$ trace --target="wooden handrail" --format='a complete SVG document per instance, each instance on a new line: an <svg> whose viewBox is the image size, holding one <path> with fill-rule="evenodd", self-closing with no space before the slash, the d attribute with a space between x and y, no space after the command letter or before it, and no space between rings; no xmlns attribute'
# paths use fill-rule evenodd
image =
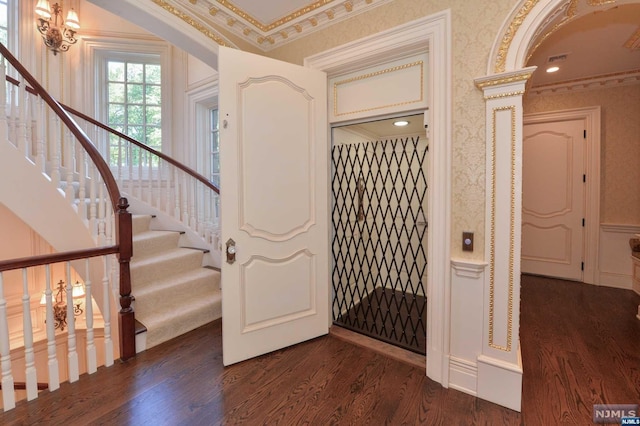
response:
<svg viewBox="0 0 640 426"><path fill-rule="evenodd" d="M194 170L170 157L132 138L127 135L112 128L77 110L60 102L60 106L69 113L78 117L106 131L119 137L160 158L186 173L202 183L209 188L218 194L220 193L219 188L204 176ZM7 75L6 80L17 86L21 85L19 81ZM37 95L39 94L32 88L26 85L25 89L30 93Z"/></svg>
<svg viewBox="0 0 640 426"><path fill-rule="evenodd" d="M37 266L42 265L51 264L88 258L118 253L120 248L116 245L103 247L71 251L66 252L43 255L21 258L0 261L0 272Z"/></svg>
<svg viewBox="0 0 640 426"><path fill-rule="evenodd" d="M119 318L120 355L123 360L135 357L136 352L135 343L135 316L132 306L130 264L133 249L132 234L132 216L127 210L129 206L127 199L122 197L115 178L109 166L96 147L63 107L51 96L1 42L0 44L0 53L26 81L25 91L30 84L34 94L41 97L68 128L80 143L100 174L106 187L115 217L116 254L120 266L119 283L120 305ZM95 249L87 249L71 254L76 255L86 252L90 253ZM38 260L45 263L46 257ZM70 253L60 253L62 257ZM16 263L16 260L7 262Z"/></svg>
<svg viewBox="0 0 640 426"><path fill-rule="evenodd" d="M100 153L87 136L66 111L38 82L11 53L1 42L0 44L0 54L6 58L9 62L25 79L38 96L42 98L71 131L89 155L103 179L109 195L114 213L117 213L117 206L121 196L120 192L115 179L108 165Z"/></svg>
<svg viewBox="0 0 640 426"><path fill-rule="evenodd" d="M205 177L187 166L177 161L171 157L144 144L94 119L87 115L76 110L75 109L64 104L60 104L64 109L71 114L79 117L94 125L103 129L119 137L160 158L178 168L202 183L218 194L220 193L219 188Z"/></svg>

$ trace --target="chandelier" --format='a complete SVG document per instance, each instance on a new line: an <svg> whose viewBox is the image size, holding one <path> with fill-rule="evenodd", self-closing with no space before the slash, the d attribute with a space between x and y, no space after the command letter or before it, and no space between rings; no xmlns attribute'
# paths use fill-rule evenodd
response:
<svg viewBox="0 0 640 426"><path fill-rule="evenodd" d="M38 0L35 10L38 21L37 27L43 39L45 46L53 51L54 55L62 51L67 51L71 45L75 44L78 40L76 37L76 31L80 28L78 16L74 9L70 9L65 20L62 19L63 13L62 7L57 2L51 8L48 0Z"/></svg>

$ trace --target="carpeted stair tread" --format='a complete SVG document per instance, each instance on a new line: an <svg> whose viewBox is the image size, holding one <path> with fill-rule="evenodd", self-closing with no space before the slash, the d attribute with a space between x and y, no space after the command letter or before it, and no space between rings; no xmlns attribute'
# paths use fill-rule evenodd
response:
<svg viewBox="0 0 640 426"><path fill-rule="evenodd" d="M179 247L180 232L150 230L152 215L132 215L134 253L130 264L132 287L132 294L135 298L133 303L136 319L147 328L144 340L147 349L185 333L221 317L220 271L202 267L204 251Z"/></svg>
<svg viewBox="0 0 640 426"><path fill-rule="evenodd" d="M138 258L147 257L156 253L167 250L172 249L177 247L180 236L179 232L169 231L158 231L150 230L139 232L133 236L133 256Z"/></svg>
<svg viewBox="0 0 640 426"><path fill-rule="evenodd" d="M173 309L163 312L157 310L150 314L140 318L140 320L147 328L147 347L152 347L210 322L221 317L221 294L219 290L210 297L203 297L200 295L194 295L181 300L179 306L177 303Z"/></svg>
<svg viewBox="0 0 640 426"><path fill-rule="evenodd" d="M196 250L181 248L177 248L156 253L152 256L142 256L139 258L133 257L130 263L131 277L132 282L136 283L140 283L148 281L154 281L166 276L179 273L193 269L202 267L202 263L203 253Z"/></svg>
<svg viewBox="0 0 640 426"><path fill-rule="evenodd" d="M165 298L179 296L173 292L189 292L202 285L211 287L218 290L220 286L220 274L204 268L198 268L178 274L174 274L154 281L148 281L141 283L132 283L132 293L136 299L145 300L158 297Z"/></svg>

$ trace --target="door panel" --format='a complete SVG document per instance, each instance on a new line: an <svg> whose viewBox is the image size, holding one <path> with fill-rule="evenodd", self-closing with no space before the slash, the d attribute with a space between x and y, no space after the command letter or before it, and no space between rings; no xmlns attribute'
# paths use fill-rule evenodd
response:
<svg viewBox="0 0 640 426"><path fill-rule="evenodd" d="M584 215L584 184L583 180L584 168L584 120L576 120L529 124L525 123L523 139L523 208L522 231L522 272L576 280L582 280L582 268L584 229L582 222Z"/></svg>
<svg viewBox="0 0 640 426"><path fill-rule="evenodd" d="M223 318L223 363L227 365L325 334L329 326L328 261L328 160L326 107L326 75L321 72L232 49L220 48L221 186L222 190L221 219L223 242L233 238L236 250L234 263L222 262Z"/></svg>

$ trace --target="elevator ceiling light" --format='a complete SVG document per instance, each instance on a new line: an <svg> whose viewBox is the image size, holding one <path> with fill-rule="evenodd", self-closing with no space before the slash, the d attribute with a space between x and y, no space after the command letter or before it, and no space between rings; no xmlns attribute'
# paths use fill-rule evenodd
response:
<svg viewBox="0 0 640 426"><path fill-rule="evenodd" d="M395 127L396 126L400 127L407 126L409 123L409 121L403 120L398 120L400 121L396 121L393 123Z"/></svg>
<svg viewBox="0 0 640 426"><path fill-rule="evenodd" d="M553 73L558 71L559 69L559 67L557 66L552 66L546 69L547 74L548 73Z"/></svg>

